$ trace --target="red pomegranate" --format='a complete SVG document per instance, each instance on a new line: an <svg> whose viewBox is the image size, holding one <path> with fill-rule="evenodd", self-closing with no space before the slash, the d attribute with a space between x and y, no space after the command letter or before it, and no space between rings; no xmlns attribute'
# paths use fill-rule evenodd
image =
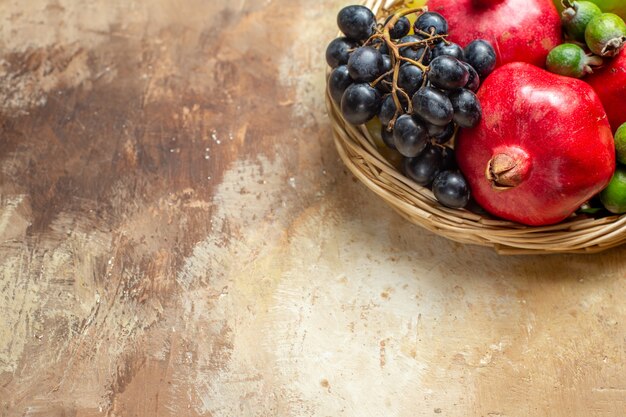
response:
<svg viewBox="0 0 626 417"><path fill-rule="evenodd" d="M594 73L585 79L593 88L600 98L608 117L613 131L617 130L620 125L626 122L626 49L623 49L619 55L613 59L606 59L604 67L597 69Z"/></svg>
<svg viewBox="0 0 626 417"><path fill-rule="evenodd" d="M615 168L615 153L613 139L608 121L599 98L588 84L577 79L556 75L526 63L512 63L496 69L485 81L477 93L484 115L477 128L460 130L455 146L458 164L468 181L473 195L478 204L493 215L528 225L546 225L562 221L609 183Z"/></svg>
<svg viewBox="0 0 626 417"><path fill-rule="evenodd" d="M561 43L561 24L560 17L554 5L552 0L429 0L427 4L430 11L434 11L443 15L449 23L450 35L448 39L464 47L474 39L485 39L492 43L497 53L497 66L512 62L528 62L543 67L549 51Z"/></svg>

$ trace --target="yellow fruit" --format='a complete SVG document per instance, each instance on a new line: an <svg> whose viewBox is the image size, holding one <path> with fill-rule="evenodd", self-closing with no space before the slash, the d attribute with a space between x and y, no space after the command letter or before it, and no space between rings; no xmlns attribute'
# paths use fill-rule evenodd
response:
<svg viewBox="0 0 626 417"><path fill-rule="evenodd" d="M427 4L427 0L408 0L404 2L404 7L398 10L400 12L404 10L423 7ZM411 28L409 34L414 34L413 27L414 24L417 18L416 14L412 14L407 16L410 22L411 26Z"/></svg>
<svg viewBox="0 0 626 417"><path fill-rule="evenodd" d="M378 148L385 148L386 146L382 138L381 133L382 126L380 121L378 117L374 117L373 119L366 123L366 127L371 136L374 140L375 143Z"/></svg>
<svg viewBox="0 0 626 417"><path fill-rule="evenodd" d="M405 7L408 8L414 8L423 7L428 2L425 0L409 0L405 1Z"/></svg>

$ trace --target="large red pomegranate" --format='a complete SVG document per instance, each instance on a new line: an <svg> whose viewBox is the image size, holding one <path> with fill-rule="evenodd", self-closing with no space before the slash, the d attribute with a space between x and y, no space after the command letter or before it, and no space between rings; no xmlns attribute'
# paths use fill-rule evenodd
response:
<svg viewBox="0 0 626 417"><path fill-rule="evenodd" d="M450 33L448 39L464 47L474 39L485 39L491 42L496 52L498 66L512 62L528 62L543 67L547 56L550 50L561 43L561 24L560 17L554 5L552 0L429 0L427 4L430 11L434 11L443 15L449 23Z"/></svg>
<svg viewBox="0 0 626 417"><path fill-rule="evenodd" d="M615 168L615 152L611 130L600 100L591 87L583 81L554 74L526 63L512 63L496 69L484 82L477 94L482 106L483 116L477 127L460 131L455 144L458 164L468 181L473 195L478 204L493 215L528 225L546 225L562 221L609 183Z"/></svg>
<svg viewBox="0 0 626 417"><path fill-rule="evenodd" d="M598 69L591 75L585 79L593 88L599 96L614 131L622 124L626 122L626 49L622 49L621 53L613 59L606 59L605 64L602 68Z"/></svg>

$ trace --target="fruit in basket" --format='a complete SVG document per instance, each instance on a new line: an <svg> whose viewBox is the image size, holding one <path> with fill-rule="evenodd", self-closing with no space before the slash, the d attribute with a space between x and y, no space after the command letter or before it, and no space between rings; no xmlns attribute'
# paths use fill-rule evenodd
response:
<svg viewBox="0 0 626 417"><path fill-rule="evenodd" d="M519 61L532 63L539 66L543 66L548 52L561 42L561 22L559 14L551 0L428 0L428 6L431 11L438 12L445 16L451 29L449 40L463 46L478 38L485 39L496 47L498 65Z"/></svg>
<svg viewBox="0 0 626 417"><path fill-rule="evenodd" d="M622 164L626 164L626 122L617 129L614 135L614 139L616 151L616 158L618 162Z"/></svg>
<svg viewBox="0 0 626 417"><path fill-rule="evenodd" d="M604 13L593 18L586 27L585 32L585 40L587 45L592 52L598 55L608 57L613 57L617 55L623 47L626 40L626 23L618 16L611 13Z"/></svg>
<svg viewBox="0 0 626 417"><path fill-rule="evenodd" d="M614 139L616 151L616 158L619 163L609 185L601 192L600 197L602 204L606 209L615 214L621 214L626 213L626 167L620 164L626 164L626 122L616 130Z"/></svg>
<svg viewBox="0 0 626 417"><path fill-rule="evenodd" d="M463 49L459 45L452 42L444 43L446 42L439 42L433 47L432 51L432 59L442 55L446 55L454 57L459 60L463 62L465 58Z"/></svg>
<svg viewBox="0 0 626 417"><path fill-rule="evenodd" d="M444 144L448 142L452 137L456 131L454 122L452 122L444 126L439 126L431 124L427 124L427 128L429 136L432 142L436 144Z"/></svg>
<svg viewBox="0 0 626 417"><path fill-rule="evenodd" d="M596 56L588 56L582 48L576 44L566 43L555 47L549 54L546 61L546 69L553 73L576 78L581 78L588 74L593 73L592 66L602 65L603 60Z"/></svg>
<svg viewBox="0 0 626 417"><path fill-rule="evenodd" d="M600 98L612 127L615 131L621 125L626 122L626 48L624 48L617 57L605 61L605 65L586 78L585 79L593 88Z"/></svg>
<svg viewBox="0 0 626 417"><path fill-rule="evenodd" d="M526 63L512 63L496 69L485 81L477 93L485 115L475 129L462 129L455 141L457 161L478 204L493 215L528 225L545 225L561 222L608 184L615 168L615 152L612 134L599 98L585 82L572 78L560 76Z"/></svg>
<svg viewBox="0 0 626 417"><path fill-rule="evenodd" d="M427 11L419 15L417 18L413 28L415 34L448 35L448 22L442 15L436 12ZM436 40L441 42L441 39Z"/></svg>
<svg viewBox="0 0 626 417"><path fill-rule="evenodd" d="M351 84L345 91L341 100L341 110L344 117L348 122L354 125L364 124L378 114L382 101L380 93L374 88L367 83Z"/></svg>
<svg viewBox="0 0 626 417"><path fill-rule="evenodd" d="M351 78L358 82L372 82L383 73L384 67L383 56L380 51L370 46L365 46L356 49L350 56L347 65L348 70Z"/></svg>
<svg viewBox="0 0 626 417"><path fill-rule="evenodd" d="M398 39L408 35L411 29L411 23L406 16L402 16L393 26L390 30L390 35L392 39ZM385 24L389 22L394 15L389 15L385 22Z"/></svg>
<svg viewBox="0 0 626 417"><path fill-rule="evenodd" d="M337 24L340 30L349 38L358 41L362 41L366 40L375 33L376 25L376 18L370 9L364 6L358 5L345 6L338 14L337 19Z"/></svg>
<svg viewBox="0 0 626 417"><path fill-rule="evenodd" d="M593 18L602 14L602 10L594 3L587 1L571 1L566 9L561 13L564 30L569 39L584 43L585 41L585 30L588 24Z"/></svg>
<svg viewBox="0 0 626 417"><path fill-rule="evenodd" d="M414 114L423 120L431 124L439 126L446 126L453 120L454 114L454 110L451 101L444 93L437 89L432 87L427 86L419 89L413 96L412 101Z"/></svg>
<svg viewBox="0 0 626 417"><path fill-rule="evenodd" d="M428 144L428 138L429 140L427 129L421 121L410 115L405 114L398 117L393 132L394 138L394 143L397 150L405 157L415 157L425 150Z"/></svg>
<svg viewBox="0 0 626 417"><path fill-rule="evenodd" d="M416 157L412 158L407 158L405 161L405 174L419 185L424 186L429 186L433 181L436 176L442 169L444 160L443 159L443 148L438 146L429 146L425 150Z"/></svg>
<svg viewBox="0 0 626 417"><path fill-rule="evenodd" d="M429 48L426 43L419 42L424 40L424 38L419 36L413 35L409 35L402 38L397 42L401 44L413 43L415 44L411 46L407 46L399 48L400 56L416 61L418 61L426 65L429 63L431 56L431 52Z"/></svg>
<svg viewBox="0 0 626 417"><path fill-rule="evenodd" d="M396 108L397 108L392 95L388 94L383 100L380 111L378 117L384 128L389 124L396 114Z"/></svg>
<svg viewBox="0 0 626 417"><path fill-rule="evenodd" d="M458 170L458 166L456 160L454 149L448 146L443 146L443 158L442 169L444 170L451 171Z"/></svg>
<svg viewBox="0 0 626 417"><path fill-rule="evenodd" d="M349 59L351 50L357 47L357 43L345 37L339 37L331 41L326 50L326 60L328 64L331 68L335 68L341 65L347 64Z"/></svg>
<svg viewBox="0 0 626 417"><path fill-rule="evenodd" d="M385 126L381 126L381 136L382 140L386 146L390 149L396 150L397 149L395 145L394 134L393 132L388 130Z"/></svg>
<svg viewBox="0 0 626 417"><path fill-rule="evenodd" d="M348 124L360 123L338 107L328 87L326 101L330 117L334 124L334 138L340 155L348 167L371 188L380 194L379 172L357 162L364 157L404 184L395 181L384 188L386 200L414 223L421 224L445 236L471 243L486 243L510 254L519 249L545 252L576 251L597 251L626 241L619 229L621 222L616 216L591 219L588 213L594 217L605 216L607 212L602 206L599 194L594 194L564 224L541 228L525 228L502 222L489 223L488 214L474 199L470 200L470 187L451 147L457 145L463 160L459 139L449 138L455 133L483 129L482 124L515 123L509 113L517 115L527 126L520 137L533 135L545 139L544 146L524 146L519 153L511 146L498 152L494 158L485 161L491 169L487 174L494 185L504 189L525 187L522 182L534 180L535 161L544 162L547 168L538 171L552 170L552 177L544 175L545 182L537 184L513 205L519 212L525 212L527 200L532 204L540 202L541 209L522 213L528 217L546 208L549 216L565 198L566 206L581 188L589 193L589 179L599 179L603 167L613 166L614 160L606 164L595 164L599 161L598 140L612 139L603 115L597 112L598 102L589 88L584 92L580 81L571 79L566 88L579 89L576 94L552 95L549 89L562 90L565 84L555 78L539 86L544 90L524 87L526 93L535 91L535 101L539 102L542 94L552 106L565 108L556 117L539 104L534 108L525 108L518 102L506 102L506 111L493 116L487 110L476 128L461 128L454 120L443 126L428 123L414 112L412 97L398 85L398 71L404 65L412 65L423 71L422 87L438 88L430 82L428 57L451 56L459 59L459 48L441 48L449 44L438 40L446 36L419 33L409 43L391 37L391 31L402 17L407 16L412 23L420 10L406 10L399 2L374 2L379 23L370 39L358 41L358 47L371 46L383 55L383 72L372 82L353 82L346 90L345 95L362 83L380 93L381 103L387 103L384 111L355 129ZM464 88L472 92L481 91L479 73L468 62L462 61L469 75ZM395 149L397 136L405 141L401 145L416 145L425 141L425 148L414 156L404 157ZM571 148L578 148L576 154L562 143L552 144L554 136L563 143L568 135L572 140ZM415 60L398 52L401 47L403 51L422 52ZM463 100L453 104L453 110L465 111L462 105L473 101ZM395 129L405 124L414 126L401 136ZM427 183L437 171L429 193L418 183ZM458 90L440 90L450 101ZM405 191L416 205L406 205L401 193ZM515 82L514 76L500 82L502 89ZM511 143L518 137L508 134L501 143ZM451 229L443 227L449 219L459 226ZM388 20L391 24L383 26L388 12L397 13ZM393 169L400 167L407 177L402 178ZM497 126L497 130L510 131L508 126ZM415 89L415 85L406 85L407 90ZM561 126L556 131L549 131L553 126ZM400 29L394 36L405 34ZM492 89L493 95L503 94ZM536 82L529 78L527 85ZM531 225L533 220L522 220ZM484 96L476 94L478 101ZM410 141L417 137L426 139ZM459 210L466 207L471 211ZM435 197L440 204L434 204Z"/></svg>
<svg viewBox="0 0 626 417"><path fill-rule="evenodd" d="M609 184L600 194L600 200L606 209L615 214L621 214L626 213L626 168L620 165L617 168Z"/></svg>
<svg viewBox="0 0 626 417"><path fill-rule="evenodd" d="M337 104L341 104L341 99L345 91L349 86L353 84L354 80L350 77L348 69L346 65L341 65L334 69L330 74L328 81L328 87L332 98Z"/></svg>
<svg viewBox="0 0 626 417"><path fill-rule="evenodd" d="M451 101L454 113L453 120L459 127L466 128L470 128L476 126L482 116L482 109L477 97L473 92L467 89L460 88L452 92L449 96L450 101Z"/></svg>
<svg viewBox="0 0 626 417"><path fill-rule="evenodd" d="M467 84L463 87L475 92L478 90L481 80L478 74L474 68L470 65L465 62L463 62L464 66L468 69L469 76Z"/></svg>
<svg viewBox="0 0 626 417"><path fill-rule="evenodd" d="M432 185L433 193L439 202L445 206L451 208L460 208L464 207L468 204L470 196L470 189L466 180L462 174L457 171L444 170L438 173L434 180Z"/></svg>
<svg viewBox="0 0 626 417"><path fill-rule="evenodd" d="M469 71L463 63L454 57L447 55L442 55L433 59L429 66L428 78L433 86L443 90L451 90L464 87L469 80Z"/></svg>
<svg viewBox="0 0 626 417"><path fill-rule="evenodd" d="M387 54L383 54L383 72L388 75L383 77L381 81L376 84L376 88L383 94L391 93L391 87L393 80L393 76L392 74L393 70L393 66L391 62L391 58Z"/></svg>
<svg viewBox="0 0 626 417"><path fill-rule="evenodd" d="M472 41L466 46L464 51L465 61L474 69L481 79L483 79L492 72L496 65L496 53L491 43L483 39L477 39Z"/></svg>
<svg viewBox="0 0 626 417"><path fill-rule="evenodd" d="M409 63L405 63L401 65L398 74L398 78L397 83L399 88L400 88L410 96L412 96L420 87L423 83L425 75L423 70L419 67L415 65Z"/></svg>
<svg viewBox="0 0 626 417"><path fill-rule="evenodd" d="M476 95L471 91L464 88L460 88L450 93L450 101L452 104L452 108L454 111L454 115L452 119L459 127L473 127L477 125L482 115L482 109Z"/></svg>

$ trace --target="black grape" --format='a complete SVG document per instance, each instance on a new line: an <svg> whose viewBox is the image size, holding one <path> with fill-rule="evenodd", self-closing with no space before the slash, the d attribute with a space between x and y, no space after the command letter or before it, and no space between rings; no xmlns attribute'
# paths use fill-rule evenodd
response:
<svg viewBox="0 0 626 417"><path fill-rule="evenodd" d="M450 208L463 208L468 204L470 196L470 191L466 180L460 172L444 170L438 173L433 182L432 189L433 193L438 201L443 205Z"/></svg>
<svg viewBox="0 0 626 417"><path fill-rule="evenodd" d="M465 57L465 61L473 67L478 74L481 80L483 80L492 72L496 65L496 54L492 45L486 40L479 39L473 41L465 47L464 51Z"/></svg>
<svg viewBox="0 0 626 417"><path fill-rule="evenodd" d="M419 89L412 98L413 112L422 119L432 124L440 126L444 126L451 122L454 114L452 104L449 98L440 91L434 88L426 86Z"/></svg>
<svg viewBox="0 0 626 417"><path fill-rule="evenodd" d="M454 115L453 119L460 127L469 128L476 126L480 120L482 115L482 111L481 106L475 94L469 90L465 89L458 89L450 94L449 97L451 103L454 110Z"/></svg>
<svg viewBox="0 0 626 417"><path fill-rule="evenodd" d="M385 41L381 39L375 39L371 42L371 46L377 49L384 55L389 55L389 50L387 45Z"/></svg>
<svg viewBox="0 0 626 417"><path fill-rule="evenodd" d="M352 78L350 76L346 65L341 65L333 70L330 74L328 82L329 90L332 98L337 104L341 104L341 99L345 91L353 82Z"/></svg>
<svg viewBox="0 0 626 417"><path fill-rule="evenodd" d="M357 44L353 41L345 37L339 37L330 42L326 50L326 60L328 64L331 68L335 68L341 65L347 64L350 54L351 50L357 47Z"/></svg>
<svg viewBox="0 0 626 417"><path fill-rule="evenodd" d="M409 33L411 27L410 22L406 16L402 16L398 20L390 30L389 32L392 39L399 39L405 36ZM385 25L392 19L394 15L390 15L385 21Z"/></svg>
<svg viewBox="0 0 626 417"><path fill-rule="evenodd" d="M388 130L386 125L383 125L381 129L381 136L383 141L387 147L395 150L396 148L394 140L394 135L393 130Z"/></svg>
<svg viewBox="0 0 626 417"><path fill-rule="evenodd" d="M424 72L420 68L415 65L409 63L405 63L401 65L398 74L398 86L403 90L411 97L422 85L424 78Z"/></svg>
<svg viewBox="0 0 626 417"><path fill-rule="evenodd" d="M405 167L406 175L420 185L427 186L431 184L436 176L440 171L442 169L443 161L442 149L437 146L428 146L421 154L409 160Z"/></svg>
<svg viewBox="0 0 626 417"><path fill-rule="evenodd" d="M463 62L464 66L468 69L469 75L468 81L464 87L465 88L475 92L477 91L480 85L480 78L478 74L471 65L465 62Z"/></svg>
<svg viewBox="0 0 626 417"><path fill-rule="evenodd" d="M390 72L393 68L391 63L391 59L389 55L383 54L383 70L381 75L389 72L384 78L377 83L375 87L383 94L390 93L392 90L393 73Z"/></svg>
<svg viewBox="0 0 626 417"><path fill-rule="evenodd" d="M421 31L429 34L433 33L435 35L443 35L448 33L448 23L442 15L436 12L425 12L418 17L414 25L414 29L415 33L419 33Z"/></svg>
<svg viewBox="0 0 626 417"><path fill-rule="evenodd" d="M429 67L428 77L432 85L438 88L449 90L464 87L467 83L469 79L469 72L462 62L452 56L444 55L440 55L432 60Z"/></svg>
<svg viewBox="0 0 626 417"><path fill-rule="evenodd" d="M439 126L428 123L427 128L431 140L438 144L443 144L447 142L451 139L455 132L455 126L453 122L451 122L444 126Z"/></svg>
<svg viewBox="0 0 626 417"><path fill-rule="evenodd" d="M351 84L343 94L341 102L341 110L344 118L350 123L354 125L364 124L378 114L381 105L382 99L380 94L377 90L366 83Z"/></svg>
<svg viewBox="0 0 626 417"><path fill-rule="evenodd" d="M387 126L394 116L397 108L392 95L390 93L384 97L379 114L379 118L383 126ZM407 106L406 99L400 94L398 98L400 102L403 106L401 113L405 112Z"/></svg>
<svg viewBox="0 0 626 417"><path fill-rule="evenodd" d="M428 143L428 133L423 123L410 115L406 114L400 116L396 121L394 127L394 142L397 149L404 157L414 157L421 153L426 147Z"/></svg>
<svg viewBox="0 0 626 417"><path fill-rule="evenodd" d="M423 44L417 44L417 45L401 47L399 50L401 56L417 61L423 60L421 61L425 66L430 62L431 52L429 47ZM420 36L414 35L410 35L404 37L397 42L400 43L405 43L416 42L424 39Z"/></svg>
<svg viewBox="0 0 626 417"><path fill-rule="evenodd" d="M442 166L442 170L453 170L457 168L457 165L454 151L451 147L447 146L444 146L442 151L443 159Z"/></svg>
<svg viewBox="0 0 626 417"><path fill-rule="evenodd" d="M462 48L457 44L451 42L447 44L443 42L435 44L432 50L432 59L438 56L445 55L452 56L460 60L464 60L464 52Z"/></svg>
<svg viewBox="0 0 626 417"><path fill-rule="evenodd" d="M376 26L376 20L374 15L371 10L364 6L358 5L352 5L344 8L338 13L337 22L339 29L349 38L359 41L364 41L374 34Z"/></svg>
<svg viewBox="0 0 626 417"><path fill-rule="evenodd" d="M372 47L367 46L356 49L351 55L348 61L347 66L351 77L356 81L367 82L371 82L378 78L383 73L384 63L382 55L378 50Z"/></svg>

